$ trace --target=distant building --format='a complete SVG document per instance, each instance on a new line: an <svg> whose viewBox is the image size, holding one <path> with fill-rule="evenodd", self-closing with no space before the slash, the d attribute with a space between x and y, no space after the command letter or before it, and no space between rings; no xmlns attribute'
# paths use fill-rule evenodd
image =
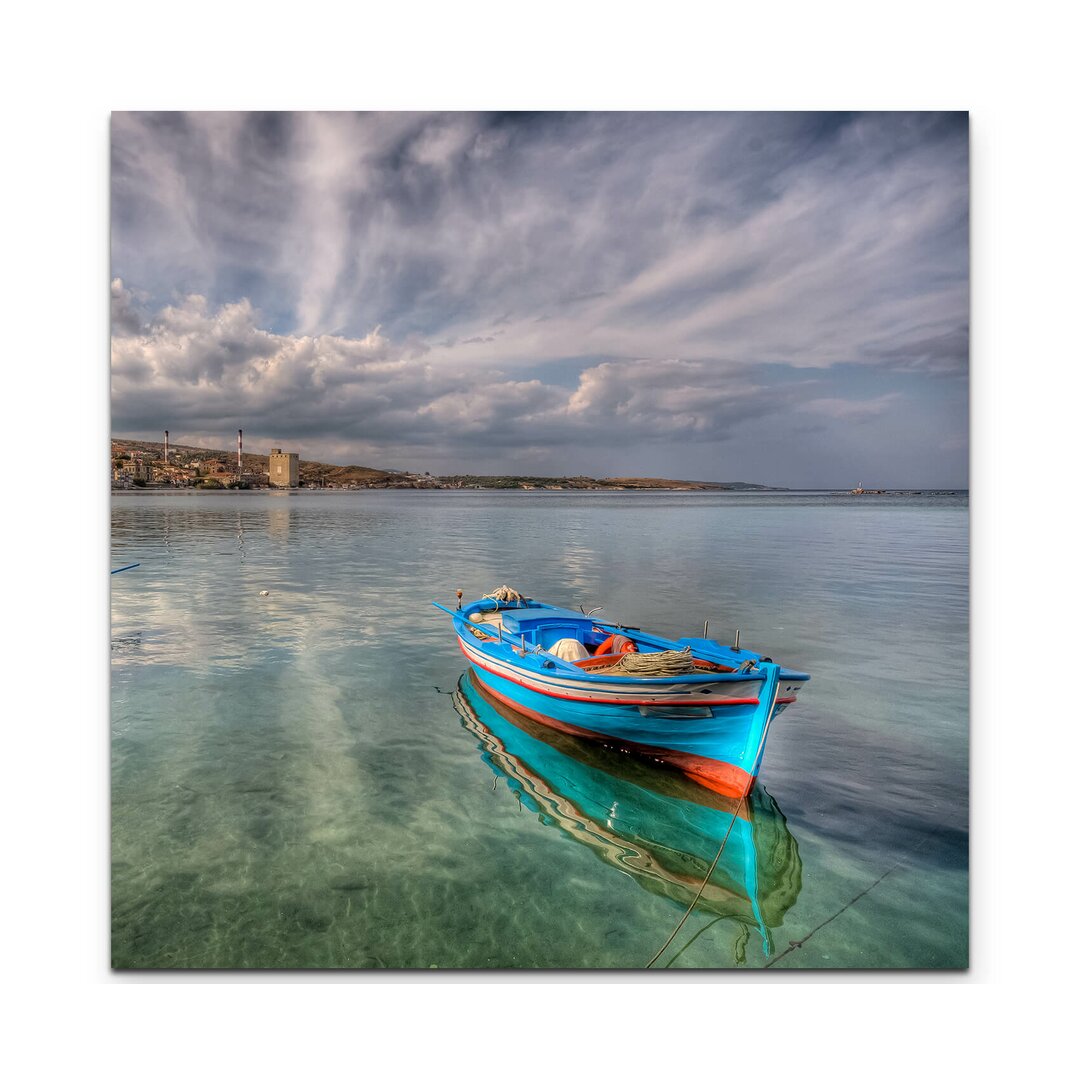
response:
<svg viewBox="0 0 1080 1080"><path fill-rule="evenodd" d="M125 461L114 471L114 479L124 477L132 481L137 481L147 482L151 480L151 466L139 460Z"/></svg>
<svg viewBox="0 0 1080 1080"><path fill-rule="evenodd" d="M167 466L155 466L153 470L153 482L168 484L175 486L187 486L198 479L198 470L193 466L187 466L171 464Z"/></svg>
<svg viewBox="0 0 1080 1080"><path fill-rule="evenodd" d="M269 457L269 484L273 487L295 488L299 486L299 454L284 452L279 448L272 448Z"/></svg>

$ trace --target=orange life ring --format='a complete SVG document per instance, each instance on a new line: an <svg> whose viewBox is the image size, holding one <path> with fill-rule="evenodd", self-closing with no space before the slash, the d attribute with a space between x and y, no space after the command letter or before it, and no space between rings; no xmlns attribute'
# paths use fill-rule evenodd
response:
<svg viewBox="0 0 1080 1080"><path fill-rule="evenodd" d="M612 634L601 643L597 648L594 654L596 656L606 655L609 652L616 652L622 654L633 652L637 652L637 648L634 642L621 635Z"/></svg>

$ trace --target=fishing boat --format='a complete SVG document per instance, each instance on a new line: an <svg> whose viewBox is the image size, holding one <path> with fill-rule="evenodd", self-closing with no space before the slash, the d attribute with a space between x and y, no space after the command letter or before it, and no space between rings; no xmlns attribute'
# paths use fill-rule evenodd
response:
<svg viewBox="0 0 1080 1080"><path fill-rule="evenodd" d="M492 593L454 609L432 602L453 618L457 641L479 683L497 700L532 719L580 737L600 740L617 749L644 755L673 766L718 793L737 798L750 794L760 771L771 722L795 699L810 675L785 668L768 657L740 645L724 645L705 636L669 639L638 628L594 619L596 612L576 611L528 598L505 586Z"/></svg>
<svg viewBox="0 0 1080 1080"><path fill-rule="evenodd" d="M532 720L494 698L471 671L462 674L452 699L463 726L475 737L483 760L523 808L538 815L540 821L591 850L605 863L627 875L648 892L662 896L684 909L688 903L732 925L733 964L744 965L749 937L756 931L764 958L773 954L773 931L780 926L802 890L802 863L797 842L775 800L759 785L747 799L733 799L711 791L675 769L626 754L609 753L599 742L574 737ZM722 856L712 865L717 846L723 842Z"/></svg>

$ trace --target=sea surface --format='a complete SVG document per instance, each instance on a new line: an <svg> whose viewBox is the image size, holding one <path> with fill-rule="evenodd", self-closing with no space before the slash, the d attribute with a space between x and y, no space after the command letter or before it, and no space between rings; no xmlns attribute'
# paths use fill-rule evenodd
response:
<svg viewBox="0 0 1080 1080"><path fill-rule="evenodd" d="M112 502L112 567L141 564L112 578L112 961L115 968L665 969L957 969L968 964L968 496L841 496L818 493L369 492L116 493ZM475 597L506 584L534 597L675 637L702 632L751 647L813 677L771 729L759 784L748 807L735 808L665 768L551 732L497 710L469 683L449 618L430 605Z"/></svg>

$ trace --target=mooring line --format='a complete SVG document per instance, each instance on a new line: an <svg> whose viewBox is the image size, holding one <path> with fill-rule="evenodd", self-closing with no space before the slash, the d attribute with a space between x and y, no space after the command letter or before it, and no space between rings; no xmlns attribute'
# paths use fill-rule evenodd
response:
<svg viewBox="0 0 1080 1080"><path fill-rule="evenodd" d="M695 907L719 861L738 815L739 810L743 808L746 796L742 796L733 812L729 825L719 849L694 899L665 943L652 958L646 966L646 970L651 968L671 943Z"/></svg>
<svg viewBox="0 0 1080 1080"><path fill-rule="evenodd" d="M938 830L926 837L885 871L873 882L851 899L832 915L810 931L804 938L790 942L788 948L764 964L762 968L768 968L792 952L800 948L819 930L828 924L853 905L893 872L906 862L904 861L919 850Z"/></svg>

